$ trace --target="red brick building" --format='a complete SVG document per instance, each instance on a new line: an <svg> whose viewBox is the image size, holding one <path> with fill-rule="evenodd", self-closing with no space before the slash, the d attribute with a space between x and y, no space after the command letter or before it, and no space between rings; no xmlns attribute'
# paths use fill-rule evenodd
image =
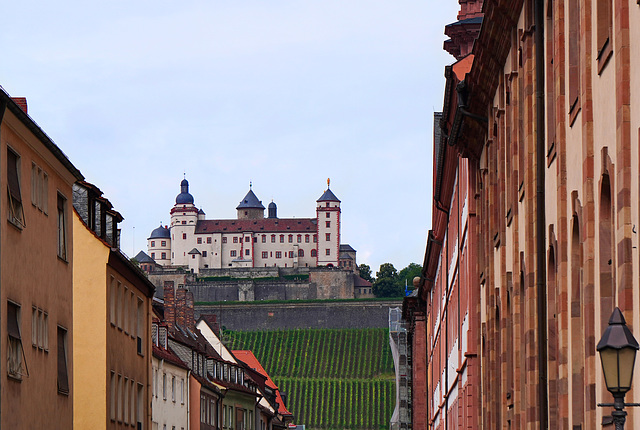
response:
<svg viewBox="0 0 640 430"><path fill-rule="evenodd" d="M597 408L597 402L610 402L595 349L614 306L620 307L633 332L640 333L640 262L638 230L640 223L640 112L637 108L640 92L640 30L628 24L640 20L640 4L631 0L518 0L484 0L482 26L470 51L451 45L469 39L461 32L465 25L446 26L452 40L444 45L458 60L446 69L446 90L440 129L435 132L433 225L429 237L417 298L405 301L405 316L414 328L414 364L419 358L422 317L426 322L426 391L415 385L423 376L414 368L414 428L510 428L594 429L611 424L610 408ZM628 428L640 427L640 414L629 409ZM633 387L626 401L639 401ZM460 2L466 12L470 2ZM634 386L640 383L637 371ZM426 426L418 420L426 416Z"/></svg>

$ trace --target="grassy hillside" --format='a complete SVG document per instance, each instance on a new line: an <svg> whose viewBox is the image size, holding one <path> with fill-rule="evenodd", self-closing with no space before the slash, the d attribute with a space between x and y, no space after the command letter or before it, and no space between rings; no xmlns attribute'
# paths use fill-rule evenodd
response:
<svg viewBox="0 0 640 430"><path fill-rule="evenodd" d="M392 358L388 341L388 329L305 329L281 331L225 332L225 340L232 349L251 349L276 383L288 396L287 407L295 414L297 424L305 424L310 429L386 429L395 403L395 388Z"/></svg>

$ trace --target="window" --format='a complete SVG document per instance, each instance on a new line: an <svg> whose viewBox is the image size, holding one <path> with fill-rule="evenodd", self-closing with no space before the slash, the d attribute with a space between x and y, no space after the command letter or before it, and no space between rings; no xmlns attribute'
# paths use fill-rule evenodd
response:
<svg viewBox="0 0 640 430"><path fill-rule="evenodd" d="M187 238L187 234L185 233L184 232L182 236L183 240L186 240Z"/></svg>
<svg viewBox="0 0 640 430"><path fill-rule="evenodd" d="M32 204L45 214L48 212L48 176L46 172L44 172L42 168L34 163L32 163L32 173L31 182L32 188L31 196Z"/></svg>
<svg viewBox="0 0 640 430"><path fill-rule="evenodd" d="M116 322L116 283L115 279L112 275L111 277L110 284L110 318L111 324L115 326Z"/></svg>
<svg viewBox="0 0 640 430"><path fill-rule="evenodd" d="M330 228L331 223L330 221L326 221L326 228Z"/></svg>
<svg viewBox="0 0 640 430"><path fill-rule="evenodd" d="M207 237L207 244L211 244L212 242L212 241L211 237Z"/></svg>
<svg viewBox="0 0 640 430"><path fill-rule="evenodd" d="M202 244L202 239L203 238L199 237L197 239L197 244Z"/></svg>
<svg viewBox="0 0 640 430"><path fill-rule="evenodd" d="M250 249L246 249L245 251L245 255L248 256L250 255Z"/></svg>
<svg viewBox="0 0 640 430"><path fill-rule="evenodd" d="M207 257L207 251L202 251L202 257Z"/></svg>
<svg viewBox="0 0 640 430"><path fill-rule="evenodd" d="M163 393L163 399L165 400L167 399L167 395L166 390L167 387L166 380L167 382L166 373L163 373L162 383L163 385L162 391Z"/></svg>
<svg viewBox="0 0 640 430"><path fill-rule="evenodd" d="M142 384L138 382L137 387L137 430L144 430L143 423L143 416L145 412L144 405L144 388Z"/></svg>
<svg viewBox="0 0 640 430"><path fill-rule="evenodd" d="M9 221L19 228L25 227L24 211L22 206L20 186L19 175L20 177L20 157L10 149L8 149L7 168L8 194L8 198L9 202L8 207L8 217Z"/></svg>
<svg viewBox="0 0 640 430"><path fill-rule="evenodd" d="M326 218L330 218L330 213L328 212L326 212ZM328 208L328 204L327 202L327 206Z"/></svg>
<svg viewBox="0 0 640 430"><path fill-rule="evenodd" d="M294 235L290 234L288 236L288 242L291 243L293 242L293 236Z"/></svg>
<svg viewBox="0 0 640 430"><path fill-rule="evenodd" d="M166 257L166 252L162 252L161 255L161 259L164 260L168 257Z"/></svg>
<svg viewBox="0 0 640 430"><path fill-rule="evenodd" d="M166 246L166 241L161 241L161 246L164 247Z"/></svg>
<svg viewBox="0 0 640 430"><path fill-rule="evenodd" d="M317 257L317 251L316 249L312 249L311 252L311 257Z"/></svg>
<svg viewBox="0 0 640 430"><path fill-rule="evenodd" d="M313 243L317 243L318 241L317 235L314 234L313 237Z"/></svg>
<svg viewBox="0 0 640 430"><path fill-rule="evenodd" d="M580 65L581 59L580 50L581 30L580 26L581 14L580 0L569 0L568 5L569 20L568 49L569 87L569 98L568 102L569 110L572 114L570 123L572 123L577 113L579 102L578 102L580 91Z"/></svg>
<svg viewBox="0 0 640 430"><path fill-rule="evenodd" d="M266 243L266 235L262 235L262 243Z"/></svg>
<svg viewBox="0 0 640 430"><path fill-rule="evenodd" d="M276 241L276 236L277 235L273 234L271 236L271 243L275 243Z"/></svg>
<svg viewBox="0 0 640 430"><path fill-rule="evenodd" d="M68 348L67 341L67 330L62 327L58 326L57 331L57 338L58 346L57 344L58 356L58 392L62 394L69 394L68 368L67 359L67 352Z"/></svg>
<svg viewBox="0 0 640 430"><path fill-rule="evenodd" d="M66 204L67 200L62 195L58 194L57 199L58 221L58 257L66 261L67 254L66 239Z"/></svg>
<svg viewBox="0 0 640 430"><path fill-rule="evenodd" d="M264 259L268 258L268 253L267 251L263 251L262 254L262 258Z"/></svg>
<svg viewBox="0 0 640 430"><path fill-rule="evenodd" d="M125 377L124 379L123 394L123 423L128 424L129 415L128 411L129 401L128 397L129 391L129 379Z"/></svg>
<svg viewBox="0 0 640 430"><path fill-rule="evenodd" d="M233 238L233 243L238 243L238 238L236 237Z"/></svg>
<svg viewBox="0 0 640 430"><path fill-rule="evenodd" d="M8 338L7 353L7 369L9 376L21 380L24 373L24 356L20 332L20 306L11 302L7 302L7 330Z"/></svg>
<svg viewBox="0 0 640 430"><path fill-rule="evenodd" d="M175 402L176 400L176 394L175 396L176 387L175 376L172 376L171 387L171 393L172 401Z"/></svg>
<svg viewBox="0 0 640 430"><path fill-rule="evenodd" d="M153 251L151 254L151 258L155 260L155 254Z"/></svg>
<svg viewBox="0 0 640 430"><path fill-rule="evenodd" d="M302 241L302 235L298 234L297 237L297 243L301 243Z"/></svg>
<svg viewBox="0 0 640 430"><path fill-rule="evenodd" d="M282 252L280 251L276 251L276 257L277 259L282 258Z"/></svg>
<svg viewBox="0 0 640 430"><path fill-rule="evenodd" d="M285 239L284 241L285 238L284 235L280 235L280 243L284 243Z"/></svg>
<svg viewBox="0 0 640 430"><path fill-rule="evenodd" d="M236 257L236 255L237 251L235 250L231 250L230 252L230 256L232 257Z"/></svg>
<svg viewBox="0 0 640 430"><path fill-rule="evenodd" d="M310 238L308 234L306 234L305 237L305 243L309 243L310 242Z"/></svg>
<svg viewBox="0 0 640 430"><path fill-rule="evenodd" d="M326 250L326 255L328 256L332 253L329 251L331 251L328 247Z"/></svg>
<svg viewBox="0 0 640 430"><path fill-rule="evenodd" d="M331 239L331 235L330 233L326 233L326 241L330 241Z"/></svg>
<svg viewBox="0 0 640 430"><path fill-rule="evenodd" d="M222 238L222 243L227 243L227 238L225 237Z"/></svg>
<svg viewBox="0 0 640 430"><path fill-rule="evenodd" d="M48 314L41 309L33 305L32 312L32 343L33 347L43 350L48 350Z"/></svg>
<svg viewBox="0 0 640 430"><path fill-rule="evenodd" d="M304 251L303 249L299 249L298 252L298 257L304 257Z"/></svg>
<svg viewBox="0 0 640 430"><path fill-rule="evenodd" d="M155 241L151 241L151 247L155 247Z"/></svg>
<svg viewBox="0 0 640 430"><path fill-rule="evenodd" d="M111 371L110 388L110 419L115 422L116 416L116 376L114 371Z"/></svg>
<svg viewBox="0 0 640 430"><path fill-rule="evenodd" d="M251 238L248 236L246 237L245 238L245 242L250 242Z"/></svg>
<svg viewBox="0 0 640 430"><path fill-rule="evenodd" d="M612 52L612 42L611 38L612 26L612 0L597 0L597 48L598 72L601 71Z"/></svg>
<svg viewBox="0 0 640 430"><path fill-rule="evenodd" d="M181 392L180 396L181 400L181 404L184 404L184 379L181 379L180 384L180 392Z"/></svg>

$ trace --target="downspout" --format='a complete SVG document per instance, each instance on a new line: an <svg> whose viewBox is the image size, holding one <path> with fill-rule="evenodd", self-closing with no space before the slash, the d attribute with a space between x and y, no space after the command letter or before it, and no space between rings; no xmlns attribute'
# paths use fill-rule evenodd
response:
<svg viewBox="0 0 640 430"><path fill-rule="evenodd" d="M0 131L1 129L4 114L7 107L7 100L6 95L0 93ZM2 406L0 403L0 419L2 415ZM1 264L0 267L0 278L1 280L2 271ZM3 339L0 339L0 345L5 342ZM0 293L2 289L2 284L0 280ZM5 324L1 320L1 315L0 318L0 323ZM2 158L2 154L0 154L0 161ZM0 258L1 256L1 246L0 248ZM0 240L1 242L1 235ZM0 135L1 138L1 132Z"/></svg>
<svg viewBox="0 0 640 430"><path fill-rule="evenodd" d="M535 0L534 7L535 42L536 94L536 213L536 274L537 308L538 354L539 380L538 384L540 429L548 429L548 382L547 359L547 310L546 305L547 301L546 280L545 191L545 96L544 19L544 5L543 0Z"/></svg>

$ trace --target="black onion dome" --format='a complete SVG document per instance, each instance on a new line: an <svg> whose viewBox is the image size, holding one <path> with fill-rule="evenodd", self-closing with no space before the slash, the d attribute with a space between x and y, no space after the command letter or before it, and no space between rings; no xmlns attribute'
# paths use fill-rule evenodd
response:
<svg viewBox="0 0 640 430"><path fill-rule="evenodd" d="M189 184L187 180L183 179L180 184L181 188L181 192L176 198L176 204L193 204L194 200L193 196L189 193Z"/></svg>
<svg viewBox="0 0 640 430"><path fill-rule="evenodd" d="M171 235L169 229L161 225L159 227L153 230L149 238L150 239L170 239Z"/></svg>
<svg viewBox="0 0 640 430"><path fill-rule="evenodd" d="M277 207L275 203L274 202L271 202L270 204L269 202L268 209L276 209Z"/></svg>

